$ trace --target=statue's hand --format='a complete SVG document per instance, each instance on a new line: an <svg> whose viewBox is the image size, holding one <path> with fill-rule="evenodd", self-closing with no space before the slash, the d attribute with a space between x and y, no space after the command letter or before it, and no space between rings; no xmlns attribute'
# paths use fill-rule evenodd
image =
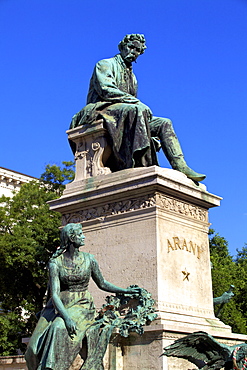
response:
<svg viewBox="0 0 247 370"><path fill-rule="evenodd" d="M140 295L141 293L141 291L142 289L138 287L130 287L126 289L126 293L124 294L133 294Z"/></svg>
<svg viewBox="0 0 247 370"><path fill-rule="evenodd" d="M143 103L138 99L131 95L127 95L126 97L125 95L123 102L126 103L133 104L137 104L141 111L146 111L147 114L149 119L151 120L152 118L152 112L151 110L148 106Z"/></svg>
<svg viewBox="0 0 247 370"><path fill-rule="evenodd" d="M124 96L123 102L125 103L134 104L141 102L138 100L140 99L138 99L135 97L131 95L126 95L128 96Z"/></svg>
<svg viewBox="0 0 247 370"><path fill-rule="evenodd" d="M66 320L65 318L65 325L67 329L68 333L71 338L72 340L75 334L76 335L77 328L75 323L71 318L67 318Z"/></svg>

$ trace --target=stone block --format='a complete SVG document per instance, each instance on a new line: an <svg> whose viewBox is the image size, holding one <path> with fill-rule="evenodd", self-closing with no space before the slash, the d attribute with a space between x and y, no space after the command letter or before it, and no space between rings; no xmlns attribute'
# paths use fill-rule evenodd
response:
<svg viewBox="0 0 247 370"><path fill-rule="evenodd" d="M70 222L81 222L86 238L85 251L94 254L106 279L121 287L137 284L150 292L155 300L158 317L150 326L145 328L143 336L132 333L128 339L120 338L117 333L113 336L105 358L105 369L114 370L146 369L187 370L196 367L185 361L173 358L160 357L164 347L180 337L195 331L204 330L220 340L243 342L247 337L231 333L231 328L214 316L208 234L208 209L219 206L221 198L208 192L204 184L197 185L180 172L153 166L153 167L128 169L114 173L81 179L77 177L72 183L68 184L61 198L50 202L51 209L62 213L63 226ZM100 291L92 281L89 288L99 309L108 293Z"/></svg>

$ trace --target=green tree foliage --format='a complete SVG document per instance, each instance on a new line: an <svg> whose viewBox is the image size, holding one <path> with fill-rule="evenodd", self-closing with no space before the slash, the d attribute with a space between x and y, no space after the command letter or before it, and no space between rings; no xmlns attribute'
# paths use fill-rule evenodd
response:
<svg viewBox="0 0 247 370"><path fill-rule="evenodd" d="M2 356L6 356L12 354L16 354L16 348L20 348L20 337L21 333L25 332L25 328L26 324L25 320L20 320L20 316L18 312L9 312L0 314L0 326L1 330L0 335L0 352Z"/></svg>
<svg viewBox="0 0 247 370"><path fill-rule="evenodd" d="M239 281L239 293L236 297L236 303L238 307L238 308L245 316L247 322L247 246L245 245L242 249L237 251L237 256L235 261L236 263L236 269L237 269L236 273L238 277Z"/></svg>
<svg viewBox="0 0 247 370"><path fill-rule="evenodd" d="M1 308L0 315L0 355L16 354L16 349L21 347L21 337L30 336L36 322L35 314L42 309L47 286L47 272L46 267L48 260L59 244L59 227L61 223L61 217L59 213L50 211L47 202L58 197L62 192L65 182L72 178L72 163L65 162L62 167L48 165L41 181L33 181L22 186L19 192L15 194L12 199L4 196L0 197L0 295Z"/></svg>
<svg viewBox="0 0 247 370"><path fill-rule="evenodd" d="M214 232L214 230L210 230L209 235L210 252L212 265L212 275L213 293L214 297L220 296L229 289L230 285L235 285L234 296L227 304L226 303L220 313L219 318L226 324L230 325L234 332L246 334L247 332L246 328L247 320L247 311L243 309L247 306L247 294L245 290L245 298L242 294L247 287L247 274L246 270L247 258L247 251L239 252L239 256L236 260L229 254L228 247L228 243L225 239ZM217 305L215 311L217 312L218 307Z"/></svg>
<svg viewBox="0 0 247 370"><path fill-rule="evenodd" d="M60 196L62 193L67 182L71 182L74 178L75 173L74 170L74 162L69 161L69 162L64 161L63 163L62 161L63 167L64 168L61 168L56 165L47 165L46 168L45 172L41 175L41 180L45 183L47 184L48 188L52 191L56 192Z"/></svg>

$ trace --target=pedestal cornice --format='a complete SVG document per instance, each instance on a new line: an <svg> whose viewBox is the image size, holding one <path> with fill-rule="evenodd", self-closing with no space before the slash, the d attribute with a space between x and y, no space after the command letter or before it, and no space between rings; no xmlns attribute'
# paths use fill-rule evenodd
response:
<svg viewBox="0 0 247 370"><path fill-rule="evenodd" d="M112 202L126 199L131 197L142 196L146 194L153 194L157 192L171 197L175 196L181 201L189 202L205 209L213 207L219 206L221 198L207 192L205 184L196 184L180 172L171 169L161 168L157 166L150 166L152 167L128 169L114 173L90 178L78 181L74 181L67 185L62 197L60 199L51 201L50 204L51 210L57 210L62 213L69 212L72 207L74 211L82 207L81 205L90 203L91 206L103 204L108 197Z"/></svg>

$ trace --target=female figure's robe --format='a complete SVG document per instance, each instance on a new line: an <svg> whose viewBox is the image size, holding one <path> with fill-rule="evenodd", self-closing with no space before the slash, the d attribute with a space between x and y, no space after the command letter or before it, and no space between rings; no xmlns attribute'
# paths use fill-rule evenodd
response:
<svg viewBox="0 0 247 370"><path fill-rule="evenodd" d="M73 336L73 339L69 336L63 319L56 310L51 299L48 302L46 306L43 310L29 343L25 356L27 362L28 368L33 370L37 369L40 370L48 368L55 370L67 370L70 366L82 348L82 341L86 335L86 331L92 324L95 320L95 307L91 296L87 289L95 261L93 255L82 252L81 264L71 268L67 267L64 262L64 256L62 253L59 257L50 259L50 263L54 263L58 266L60 285L60 298L70 317L76 324L77 330L77 334Z"/></svg>

